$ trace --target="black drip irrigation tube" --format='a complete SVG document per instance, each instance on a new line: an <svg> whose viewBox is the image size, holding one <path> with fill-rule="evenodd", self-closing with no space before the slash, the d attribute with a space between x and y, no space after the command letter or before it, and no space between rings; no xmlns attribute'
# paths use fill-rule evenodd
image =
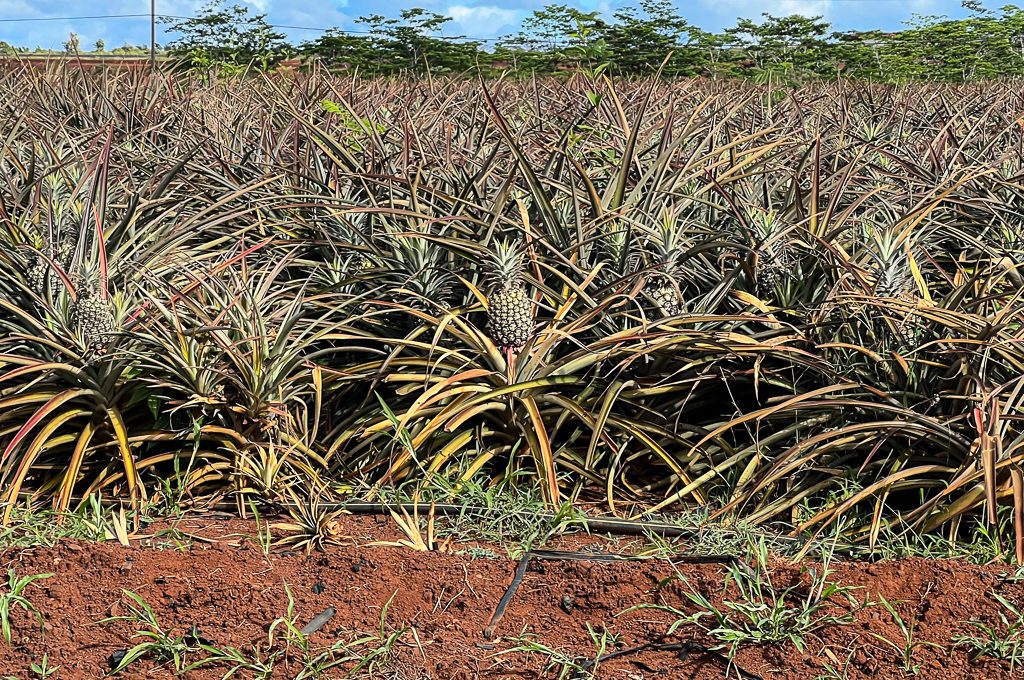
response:
<svg viewBox="0 0 1024 680"><path fill-rule="evenodd" d="M537 549L526 552L518 561L511 580L482 634L487 641L494 639L499 623L525 577L531 559L603 562L633 562L648 561L653 558L620 554ZM452 504L426 503L390 503L340 502L322 504L320 508L330 511L344 511L356 515L387 515L394 511L450 517L471 514L495 514L502 511L492 508ZM669 538L698 536L703 528L661 522L630 520L615 518L597 518L579 517L568 522L584 527L589 532L628 536L654 535ZM583 662L583 669L614 658L646 651L675 651L682 661L694 652L708 656L736 673L744 680L764 680L759 676L742 669L726 656L695 641L671 642L657 640L631 648L617 651ZM741 561L736 555L693 555L659 558L672 564L732 564ZM542 512L529 515L535 518L551 522L559 518L555 514ZM775 536L773 540L803 546L804 540L790 537ZM267 505L286 511L290 508L289 503L274 502ZM229 501L222 501L216 505L224 510L238 507ZM716 531L735 534L739 532L720 528ZM488 649L494 645L477 645ZM329 610L328 617L334 613Z"/></svg>
<svg viewBox="0 0 1024 680"><path fill-rule="evenodd" d="M380 503L339 503L322 506L334 510L345 510L353 514L376 515L386 515L392 510L403 510L410 513L426 514L432 512L437 515L450 517L466 514L497 514L499 510L491 508L453 504L405 503L394 504ZM592 532L622 535L643 535L650 533L665 537L680 537L694 534L697 530L668 523L639 521L614 518L580 518L567 520L571 524L580 524ZM551 513L530 513L529 516L546 521L555 521L557 516Z"/></svg>
<svg viewBox="0 0 1024 680"><path fill-rule="evenodd" d="M606 562L625 562L651 560L647 558L605 553L587 553L575 551L535 550L526 552L519 560L510 583L495 609L486 627L481 633L488 642L494 639L501 619L525 577L531 559ZM674 651L682 662L694 652L705 655L726 666L726 674L731 670L744 680L763 680L762 678L739 667L727 656L694 641L672 642L657 640L631 648L615 651L583 662L581 668L585 670L605 661L619 657L649 651ZM723 555L679 556L665 559L673 564L727 564L739 560L735 556ZM494 645L480 645L492 649Z"/></svg>
<svg viewBox="0 0 1024 680"><path fill-rule="evenodd" d="M686 526L673 523L615 518L596 518L581 517L564 520L570 525L580 526L593 533L605 533L615 535L640 536L651 534L667 538L699 536L705 529L697 526ZM504 511L499 509L455 504L405 503L385 503L340 502L320 504L320 508L331 511L346 511L358 515L386 515L393 510L424 515L432 512L436 515L448 517L469 514L497 514ZM802 547L807 542L803 539L786 536L772 536L770 540ZM559 518L552 512L529 513L529 516L546 521L554 521ZM291 504L276 501L268 504L286 511ZM714 531L735 535L741 532L714 526ZM229 501L222 501L218 506L234 508L238 506ZM842 546L835 546L838 552L849 549Z"/></svg>

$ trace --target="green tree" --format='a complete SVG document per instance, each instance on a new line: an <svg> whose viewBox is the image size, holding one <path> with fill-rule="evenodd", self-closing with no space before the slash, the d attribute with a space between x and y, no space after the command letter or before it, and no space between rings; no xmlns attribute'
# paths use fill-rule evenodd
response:
<svg viewBox="0 0 1024 680"><path fill-rule="evenodd" d="M602 27L602 32L616 71L626 74L648 74L657 69L669 54L674 53L673 61L666 66L666 74L694 74L700 62L701 52L680 45L690 26L676 11L672 3L667 0L641 0L638 6L631 6L618 10L613 15L616 22Z"/></svg>
<svg viewBox="0 0 1024 680"><path fill-rule="evenodd" d="M290 53L291 47L286 43L284 34L277 31L267 22L265 14L251 15L248 8L238 5L225 6L224 0L214 0L192 18L165 20L169 31L178 36L167 45L168 53L183 59L189 66L209 68L241 68L252 65L263 70L270 68Z"/></svg>
<svg viewBox="0 0 1024 680"><path fill-rule="evenodd" d="M765 13L760 23L747 19L740 19L736 26L725 31L745 56L750 75L760 80L772 80L776 82L791 82L809 77L827 75L835 70L827 40L829 24L821 20L820 16L810 18L797 15L778 17Z"/></svg>
<svg viewBox="0 0 1024 680"><path fill-rule="evenodd" d="M859 31L837 32L832 34L830 49L836 72L841 75L848 77L875 79L886 79L885 70L883 62L885 45L890 36L880 31Z"/></svg>
<svg viewBox="0 0 1024 680"><path fill-rule="evenodd" d="M522 22L522 31L501 41L496 48L496 55L500 60L512 62L517 70L523 72L554 72L561 67L586 63L592 70L607 57L606 24L600 19L597 12L585 12L566 5L550 5L535 11Z"/></svg>
<svg viewBox="0 0 1024 680"><path fill-rule="evenodd" d="M371 39L365 36L351 34L336 28L327 31L314 40L304 42L298 50L302 56L316 58L322 64L331 68L372 72L377 71L378 53Z"/></svg>
<svg viewBox="0 0 1024 680"><path fill-rule="evenodd" d="M402 10L398 18L391 18L376 14L359 18L356 22L366 27L366 35L355 35L337 28L329 30L317 39L304 43L300 49L301 53L331 67L358 70L367 74L426 73L457 73L473 69L481 55L479 42L467 40L460 36L442 35L451 18L419 8Z"/></svg>
<svg viewBox="0 0 1024 680"><path fill-rule="evenodd" d="M689 38L686 48L692 56L691 58L697 71L702 72L713 77L737 75L737 68L735 54L729 47L732 39L728 33L714 33L690 26L687 31Z"/></svg>
<svg viewBox="0 0 1024 680"><path fill-rule="evenodd" d="M481 43L467 40L460 36L445 36L439 35L451 18L419 8L402 10L399 18L388 18L381 15L373 15L357 19L358 23L365 25L370 35L371 46L377 55L377 70L386 73L406 72L416 74L428 72L439 73L461 72L471 69L476 63Z"/></svg>

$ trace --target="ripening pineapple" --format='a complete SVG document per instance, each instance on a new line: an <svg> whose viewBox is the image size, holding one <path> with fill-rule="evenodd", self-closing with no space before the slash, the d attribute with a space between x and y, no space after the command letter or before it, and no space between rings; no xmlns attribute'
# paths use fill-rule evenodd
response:
<svg viewBox="0 0 1024 680"><path fill-rule="evenodd" d="M756 273L756 292L762 297L772 295L778 286L787 280L792 275L792 269L795 265L794 259L790 250L786 247L764 247L758 254Z"/></svg>
<svg viewBox="0 0 1024 680"><path fill-rule="evenodd" d="M41 295L45 293L48 277L51 272L51 268L48 262L44 258L39 255L33 255L26 270L26 275L27 281L32 290Z"/></svg>
<svg viewBox="0 0 1024 680"><path fill-rule="evenodd" d="M491 270L489 274L491 284L488 294L488 330L491 337L502 350L520 350L526 343L533 325L533 305L523 281L524 261L524 253L514 243L503 241L496 244L491 261Z"/></svg>
<svg viewBox="0 0 1024 680"><path fill-rule="evenodd" d="M72 327L75 333L85 346L94 350L101 350L109 343L111 336L117 329L114 315L108 302L101 297L97 291L90 287L84 285L70 309L70 318Z"/></svg>
<svg viewBox="0 0 1024 680"><path fill-rule="evenodd" d="M650 298L665 316L675 316L679 314L686 308L679 285L670 275L658 275L649 282L645 290Z"/></svg>

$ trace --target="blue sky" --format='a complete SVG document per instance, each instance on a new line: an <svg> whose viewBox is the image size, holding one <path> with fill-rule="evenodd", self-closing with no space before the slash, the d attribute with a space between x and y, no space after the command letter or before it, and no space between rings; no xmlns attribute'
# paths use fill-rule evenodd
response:
<svg viewBox="0 0 1024 680"><path fill-rule="evenodd" d="M452 17L452 31L463 35L486 39L514 32L523 17L554 0L373 0L235 0L269 16L270 23L300 27L359 29L354 20L360 16L373 13L396 15L403 8L418 6ZM120 14L147 14L150 0L0 0L0 39L20 46L58 49L72 30L79 35L83 48L90 47L100 37L109 49L126 43L145 44L149 39L148 18L120 19L90 19L39 21L35 19ZM758 17L760 13L822 15L838 29L875 28L896 29L914 14L964 15L958 0L674 0L688 22L712 31L733 25L737 17ZM157 0L158 14L191 15L205 4L205 0ZM628 3L611 0L558 0L564 3L609 14ZM316 36L316 31L283 29L295 43ZM26 22L4 22L3 19L34 19ZM989 1L986 6L997 7L1006 3ZM167 39L160 35L157 42Z"/></svg>

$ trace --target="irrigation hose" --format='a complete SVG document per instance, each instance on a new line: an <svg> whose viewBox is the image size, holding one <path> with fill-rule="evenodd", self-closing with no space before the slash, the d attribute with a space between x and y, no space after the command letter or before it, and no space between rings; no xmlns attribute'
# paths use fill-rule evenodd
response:
<svg viewBox="0 0 1024 680"><path fill-rule="evenodd" d="M707 529L698 526L616 518L595 518L581 517L568 520L568 524L581 526L589 532L628 536L654 535L666 538L689 537L698 536ZM394 511L403 511L410 514L426 515L432 512L436 515L449 517L467 514L498 514L504 512L500 509L456 504L336 502L320 504L320 508L329 511L344 511L359 515L386 515ZM804 539L775 535L770 540L802 547L807 543ZM556 521L559 517L551 512L531 513L534 518L550 522ZM714 526L713 531L728 535L737 536L743 532ZM290 503L275 501L270 504L284 511L296 507ZM216 505L222 509L232 509L238 507L230 501L222 501ZM842 552L853 552L854 546L836 545L835 550Z"/></svg>
<svg viewBox="0 0 1024 680"><path fill-rule="evenodd" d="M518 563L512 579L510 583L495 609L486 627L483 631L483 637L489 641L493 639L499 623L525 575L531 555L528 551L522 557Z"/></svg>

